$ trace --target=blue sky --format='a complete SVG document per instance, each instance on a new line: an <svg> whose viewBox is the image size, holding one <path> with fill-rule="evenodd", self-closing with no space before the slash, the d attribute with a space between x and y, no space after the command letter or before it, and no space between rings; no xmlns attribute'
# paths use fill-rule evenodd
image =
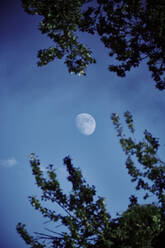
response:
<svg viewBox="0 0 165 248"><path fill-rule="evenodd" d="M114 60L108 56L108 52L100 42L98 38L82 34L80 39L92 49L97 60L97 64L89 66L86 77L70 75L62 61L55 61L39 69L36 64L37 60L36 56L39 49L50 47L51 42L37 30L38 18L27 15L21 7L20 1L14 1L5 1L2 5L0 18L1 22L0 71L0 110L1 114L0 129L0 178L1 184L0 191L1 195L0 214L0 230L1 234L0 247L13 247L22 248L27 247L17 234L15 227L18 222L26 223L29 232L43 230L45 220L33 209L28 200L28 196L39 192L31 172L29 161L30 152L34 152L39 156L43 168L52 163L56 166L59 179L66 193L70 187L65 180L66 174L63 165L63 158L68 155L73 159L73 164L81 169L88 183L96 186L97 194L106 197L107 208L112 217L117 212L123 211L127 208L129 195L134 193L134 185L130 183L130 179L124 166L126 158L121 149L110 117L113 112L117 112L122 118L125 111L129 110L133 114L137 139L142 138L145 128L156 137L160 138L160 155L163 160L164 144L164 123L165 119L164 112L165 102L164 93L156 89L150 73L144 64L128 73L126 78L118 78L114 73L110 73L107 68ZM82 135L75 126L75 119L76 115L83 112L91 114L96 119L96 129L93 135L87 136Z"/></svg>

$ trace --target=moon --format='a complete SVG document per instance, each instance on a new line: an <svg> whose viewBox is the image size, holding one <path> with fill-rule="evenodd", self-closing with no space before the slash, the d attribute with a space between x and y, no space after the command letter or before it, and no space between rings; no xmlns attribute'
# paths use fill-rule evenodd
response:
<svg viewBox="0 0 165 248"><path fill-rule="evenodd" d="M87 135L87 136L92 134L95 130L96 126L96 122L94 118L90 114L86 113L81 113L77 115L75 121L76 121L76 125L78 129L82 134Z"/></svg>

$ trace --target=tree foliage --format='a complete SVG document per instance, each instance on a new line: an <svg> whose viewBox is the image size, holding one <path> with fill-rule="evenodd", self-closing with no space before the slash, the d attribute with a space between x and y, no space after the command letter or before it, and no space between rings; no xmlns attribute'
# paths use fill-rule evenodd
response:
<svg viewBox="0 0 165 248"><path fill-rule="evenodd" d="M127 71L130 71L132 67L138 67L141 62L145 59L153 78L156 83L156 87L160 90L165 90L165 80L163 76L165 69L165 5L164 0L145 0L145 8L142 0L56 0L22 0L22 6L27 13L34 15L40 15L42 19L39 24L39 29L42 34L46 34L54 42L54 46L44 49L39 50L38 55L38 66L42 66L47 64L57 58L60 59L65 58L64 62L67 66L70 73L74 72L81 75L86 74L86 67L92 63L96 63L95 59L92 55L92 51L79 41L79 36L81 32L86 32L92 35L98 35L105 46L108 50L109 56L114 56L118 60L118 64L113 64L109 65L109 70L117 73L117 76L124 77Z"/></svg>
<svg viewBox="0 0 165 248"><path fill-rule="evenodd" d="M120 142L121 146L127 157L126 163L126 167L130 176L132 177L131 182L137 182L136 190L145 189L146 193L143 198L146 199L152 195L156 196L160 205L161 205L162 210L165 210L165 197L164 193L165 187L165 163L158 157L157 152L158 154L159 143L158 139L154 138L151 133L146 130L144 132L144 138L142 142L136 143L136 139L134 137L134 132L135 132L134 128L132 115L128 111L124 113L125 120L131 133L133 137L126 138L125 134L123 133L123 129L120 122L118 114L112 114L113 123L117 131L117 134L120 138ZM135 164L134 159L136 158L140 165L139 169Z"/></svg>
<svg viewBox="0 0 165 248"><path fill-rule="evenodd" d="M52 234L35 233L35 237L29 235L24 224L18 222L17 230L26 243L32 248L41 248L45 247L58 248L113 248L163 248L165 233L165 168L164 164L159 158L157 154L159 146L158 140L151 135L146 129L144 133L144 140L137 143L134 137L135 130L131 113L127 111L124 115L126 123L130 131L132 137L127 138L123 131L118 114L112 114L111 118L119 136L121 146L127 157L126 166L133 182L137 182L136 190L142 189L147 192L144 196L144 200L153 195L155 196L156 201L151 203L140 205L135 195L130 196L130 203L127 210L116 218L112 218L106 209L104 198L96 195L96 190L94 186L89 186L83 176L80 169L73 166L72 161L68 155L64 160L64 164L66 167L68 174L67 180L72 184L72 190L68 195L63 192L57 179L55 166L51 165L47 166L47 177L43 175L40 165L40 160L32 153L30 162L36 182L42 193L40 199L35 196L30 196L29 199L32 206L39 211L45 217L55 224L60 223L66 230L59 232L56 225L53 230L45 229ZM42 202L49 201L61 207L63 214L57 212L57 211L46 208ZM138 165L135 165L133 156L137 158Z"/></svg>

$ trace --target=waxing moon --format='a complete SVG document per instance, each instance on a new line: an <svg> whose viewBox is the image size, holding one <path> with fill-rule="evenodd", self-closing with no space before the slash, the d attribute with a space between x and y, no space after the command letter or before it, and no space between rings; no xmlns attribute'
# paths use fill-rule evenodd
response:
<svg viewBox="0 0 165 248"><path fill-rule="evenodd" d="M91 135L95 130L96 126L96 122L95 120L90 114L86 113L82 113L77 115L75 121L76 121L76 125L78 129L82 134L87 135Z"/></svg>

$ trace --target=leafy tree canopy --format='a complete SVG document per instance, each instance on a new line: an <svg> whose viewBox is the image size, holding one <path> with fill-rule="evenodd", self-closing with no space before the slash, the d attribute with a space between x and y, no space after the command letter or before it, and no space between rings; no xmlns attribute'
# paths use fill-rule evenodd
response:
<svg viewBox="0 0 165 248"><path fill-rule="evenodd" d="M95 187L87 184L79 168L74 167L69 156L64 159L64 164L66 167L68 174L67 180L72 184L72 191L67 195L63 192L57 179L55 168L52 164L47 167L47 178L43 173L40 168L40 160L32 153L30 162L37 185L41 190L42 194L40 199L35 196L30 196L29 199L32 206L39 211L45 217L54 223L59 223L68 230L59 232L56 225L53 230L45 229L50 232L46 234L36 232L36 237L29 235L24 224L18 222L17 230L26 243L32 248L41 248L45 247L56 248L121 248L163 248L165 236L165 168L164 164L157 155L159 144L158 140L145 129L143 141L137 143L134 137L135 130L131 113L127 111L124 115L126 123L131 133L131 137L127 138L123 131L118 114L112 114L111 118L117 131L117 136L119 137L121 146L127 157L126 166L133 182L137 182L136 190L143 189L146 193L143 198L146 199L151 196L155 196L156 201L149 204L140 205L135 195L130 196L130 203L127 210L114 219L107 211L103 197L97 197ZM49 201L60 206L64 214L59 213L55 210L51 210L44 206L43 202ZM136 166L134 161L137 158L138 165Z"/></svg>
<svg viewBox="0 0 165 248"><path fill-rule="evenodd" d="M77 0L22 0L22 6L27 13L34 15L40 15L42 19L39 24L39 29L42 34L46 34L54 42L54 46L44 49L38 51L38 66L42 66L47 64L56 58L60 59L65 58L65 62L70 73L77 73L81 75L85 75L86 67L92 63L96 63L95 59L92 55L92 51L79 41L79 36L80 32L86 32L92 35L98 35L109 52L109 56L114 56L118 61L118 65L109 65L109 70L117 73L117 76L124 77L129 70L133 67L138 67L141 61L145 59L153 78L156 83L156 87L160 90L165 90L165 79L163 76L165 69L165 4L164 0Z"/></svg>

